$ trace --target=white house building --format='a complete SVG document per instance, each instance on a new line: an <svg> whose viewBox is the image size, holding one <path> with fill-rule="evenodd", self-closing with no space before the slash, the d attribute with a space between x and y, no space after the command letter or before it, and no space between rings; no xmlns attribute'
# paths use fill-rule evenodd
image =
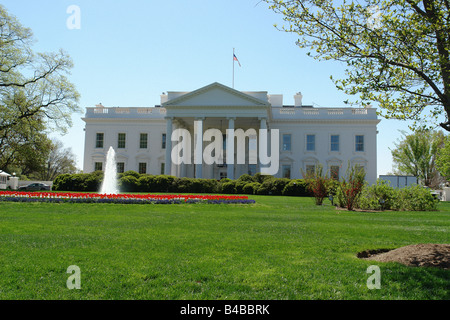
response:
<svg viewBox="0 0 450 320"><path fill-rule="evenodd" d="M107 152L111 145L115 150L118 172L132 170L142 173L220 179L225 177L236 179L243 174L254 174L262 171L261 154L255 159L256 150L262 146L257 143L262 128L267 130L269 139L272 132L278 132L279 150L274 150L272 141L268 146L271 155L278 151L278 168L273 175L277 177L302 178L302 173L312 170L319 163L337 178L345 174L348 164L364 167L367 181L374 184L377 176L377 125L379 121L375 108L318 108L302 104L302 94L294 95L295 105L283 105L283 95L269 94L265 91L251 92L242 92L218 83L213 83L192 92L171 92L161 95L161 104L154 107L110 108L100 104L93 108L87 108L85 118L85 138L84 173L104 169ZM184 140L170 139L175 129L186 129L191 135L192 150L199 148L204 151L213 140L203 135L210 129L218 129L223 135L223 154L218 155L222 162L210 164L194 161L194 154L190 155L192 161L176 164L172 157ZM235 129L248 134L246 138L227 141L226 131ZM237 149L244 140L246 153L238 155ZM233 148L233 159L228 151ZM239 158L246 161L230 161ZM181 155L190 150L183 149Z"/></svg>

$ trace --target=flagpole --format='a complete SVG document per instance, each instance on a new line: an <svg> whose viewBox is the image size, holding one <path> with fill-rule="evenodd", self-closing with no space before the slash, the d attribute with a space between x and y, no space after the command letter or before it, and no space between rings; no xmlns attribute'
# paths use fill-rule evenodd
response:
<svg viewBox="0 0 450 320"><path fill-rule="evenodd" d="M232 81L232 87L234 90L234 63L235 59L234 61L235 48L233 48L233 66Z"/></svg>

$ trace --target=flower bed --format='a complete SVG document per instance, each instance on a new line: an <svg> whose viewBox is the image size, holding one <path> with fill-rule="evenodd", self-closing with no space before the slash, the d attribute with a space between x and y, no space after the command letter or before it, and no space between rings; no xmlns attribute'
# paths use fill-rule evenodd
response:
<svg viewBox="0 0 450 320"><path fill-rule="evenodd" d="M0 194L0 201L19 202L38 202L61 203L67 202L74 203L108 203L131 204L171 204L194 203L225 204L246 204L255 203L255 201L250 199L246 196L201 195L194 195L166 194L162 195L148 194L109 194L87 193L50 192L29 192L7 191L2 191Z"/></svg>

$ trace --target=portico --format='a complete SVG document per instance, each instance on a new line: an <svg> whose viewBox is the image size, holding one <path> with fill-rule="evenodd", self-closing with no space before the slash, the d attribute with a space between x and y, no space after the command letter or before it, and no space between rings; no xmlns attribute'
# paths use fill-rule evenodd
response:
<svg viewBox="0 0 450 320"><path fill-rule="evenodd" d="M267 129L267 118L269 117L270 105L267 100L267 92L257 93L252 95L235 90L217 83L210 85L189 93L168 92L167 97L162 96L162 105L166 110L166 132L171 132L178 128L187 129L193 138L193 156L189 164L184 163L176 165L172 163L171 158L173 144L172 137L168 135L166 145L166 157L165 174L201 178L219 179L226 177L232 179L243 174L259 172L260 166L256 159L249 158L251 149L256 148L257 132L262 128ZM211 164L205 164L202 160L205 147L211 143L211 137L205 137L204 132L209 129L215 129L220 131L222 139L214 142L223 144L223 155L215 155L221 160ZM253 128L246 139L227 139L227 133L241 128L244 133ZM237 143L245 143L245 159L235 151ZM238 162L236 156L241 157ZM265 101L260 99L266 97Z"/></svg>

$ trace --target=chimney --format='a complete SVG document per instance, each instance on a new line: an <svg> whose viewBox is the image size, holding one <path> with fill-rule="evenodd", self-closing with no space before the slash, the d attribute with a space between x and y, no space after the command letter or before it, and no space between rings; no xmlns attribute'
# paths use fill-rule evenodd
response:
<svg viewBox="0 0 450 320"><path fill-rule="evenodd" d="M163 92L160 96L161 98L161 104L163 104L163 103L168 101L168 97L167 94Z"/></svg>
<svg viewBox="0 0 450 320"><path fill-rule="evenodd" d="M296 107L302 107L302 96L301 92L299 92L295 94L294 97L295 104L293 105Z"/></svg>

